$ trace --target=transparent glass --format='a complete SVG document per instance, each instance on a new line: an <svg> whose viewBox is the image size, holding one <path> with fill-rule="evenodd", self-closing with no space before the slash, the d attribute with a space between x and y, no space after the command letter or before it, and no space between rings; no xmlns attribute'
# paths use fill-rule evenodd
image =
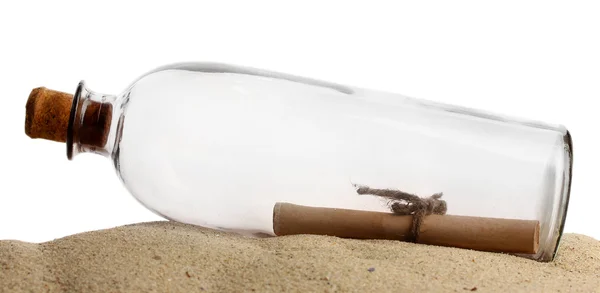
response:
<svg viewBox="0 0 600 293"><path fill-rule="evenodd" d="M289 202L301 205L387 212L389 208L379 197L357 196L354 184L397 189L424 196L442 192L448 205L448 214L516 219L540 220L540 248L537 254L524 256L539 260L552 260L559 242L568 205L572 159L571 137L564 127L511 118L475 110L410 98L401 95L335 84L251 68L211 63L184 63L161 67L140 77L118 96L98 94L80 84L76 104L81 105L88 101L97 101L111 106L112 113L107 142L102 146L88 146L75 139L69 142L69 159L81 152L94 152L111 158L125 187L143 206L168 219L213 228L248 234L273 234L273 208L276 202ZM72 128L78 128L85 110L79 107Z"/></svg>

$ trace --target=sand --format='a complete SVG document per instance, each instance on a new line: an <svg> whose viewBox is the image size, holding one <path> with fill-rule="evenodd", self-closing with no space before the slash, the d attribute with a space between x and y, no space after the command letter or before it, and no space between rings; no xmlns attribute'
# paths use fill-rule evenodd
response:
<svg viewBox="0 0 600 293"><path fill-rule="evenodd" d="M530 292L600 292L600 241L581 235L565 234L557 259L548 264L508 255L400 242L376 240L368 241L309 235L302 235L268 238L250 238L173 222L164 221L137 224L78 234L40 244L9 240L0 241L0 292L257 292Z"/></svg>

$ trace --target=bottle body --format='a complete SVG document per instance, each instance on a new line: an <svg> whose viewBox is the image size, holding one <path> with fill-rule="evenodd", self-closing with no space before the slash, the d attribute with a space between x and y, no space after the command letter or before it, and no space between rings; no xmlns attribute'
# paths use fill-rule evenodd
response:
<svg viewBox="0 0 600 293"><path fill-rule="evenodd" d="M528 257L540 260L552 260L561 234L568 202L572 160L570 136L566 128L502 117L482 112L409 98L400 95L338 85L282 74L217 64L190 63L163 67L138 78L117 100L118 115L113 115L115 131L110 152L120 177L128 190L141 204L168 219L219 229L248 233L273 235L273 208L277 202L286 202L301 205L369 211L389 212L389 206L380 198L357 194L356 186L397 189L423 196L442 193L447 203L447 214L540 221L540 251Z"/></svg>

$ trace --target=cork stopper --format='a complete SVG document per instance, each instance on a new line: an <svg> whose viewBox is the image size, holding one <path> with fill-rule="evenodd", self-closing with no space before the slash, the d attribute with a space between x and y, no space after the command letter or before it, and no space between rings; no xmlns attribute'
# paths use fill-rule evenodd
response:
<svg viewBox="0 0 600 293"><path fill-rule="evenodd" d="M66 93L48 89L44 87L39 87L32 90L27 101L26 106L25 133L31 138L40 138L60 142L66 142L69 120L73 97L73 95Z"/></svg>

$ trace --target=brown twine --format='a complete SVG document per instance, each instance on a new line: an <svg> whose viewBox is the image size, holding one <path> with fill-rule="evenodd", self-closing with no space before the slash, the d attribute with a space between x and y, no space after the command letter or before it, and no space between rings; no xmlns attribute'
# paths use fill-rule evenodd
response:
<svg viewBox="0 0 600 293"><path fill-rule="evenodd" d="M357 194L366 194L378 196L386 198L390 200L389 205L392 212L398 215L413 215L413 219L411 229L411 234L414 242L417 242L420 232L420 227L425 216L433 214L444 215L447 210L447 205L445 201L440 199L443 194L441 193L437 193L427 198L423 198L399 190L385 189L375 189L365 186L357 186Z"/></svg>

